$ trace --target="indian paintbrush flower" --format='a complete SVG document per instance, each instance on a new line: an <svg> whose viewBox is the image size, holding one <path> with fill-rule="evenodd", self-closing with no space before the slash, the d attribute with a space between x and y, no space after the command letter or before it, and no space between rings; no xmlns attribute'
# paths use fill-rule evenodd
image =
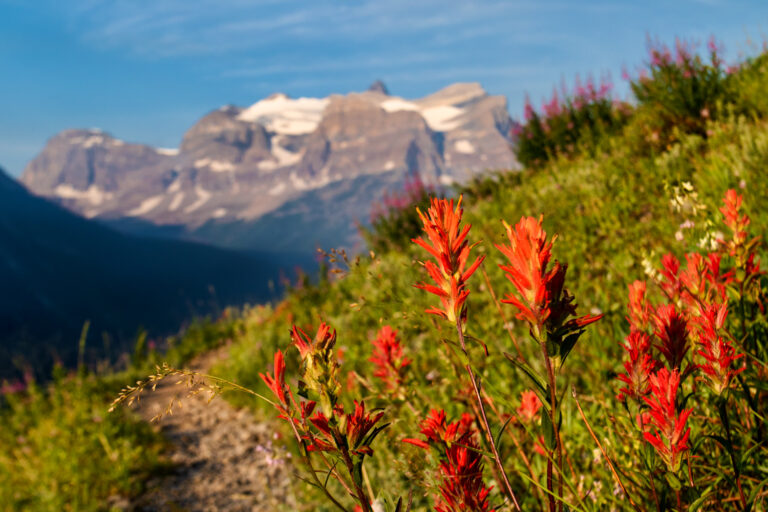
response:
<svg viewBox="0 0 768 512"><path fill-rule="evenodd" d="M488 496L491 488L484 486L482 458L472 432L467 432L445 450L445 458L440 465L441 481L439 488L440 496L435 502L435 512L484 512L489 510Z"/></svg>
<svg viewBox="0 0 768 512"><path fill-rule="evenodd" d="M688 442L691 428L686 428L686 422L692 412L692 408L679 411L676 404L680 378L679 372L675 369L671 371L666 368L662 368L655 374L651 375L650 380L651 394L643 399L650 408L650 431L644 433L645 440L653 446L670 471L675 472L679 469L681 461L681 454L689 449Z"/></svg>
<svg viewBox="0 0 768 512"><path fill-rule="evenodd" d="M372 342L374 349L369 361L373 363L375 367L374 375L380 379L388 390L397 390L403 383L406 369L411 361L403 355L403 348L397 336L397 331L393 330L390 326L386 325L379 330L376 338Z"/></svg>
<svg viewBox="0 0 768 512"><path fill-rule="evenodd" d="M654 315L654 322L656 327L655 334L660 341L658 348L666 360L670 368L681 370L681 366L686 355L689 349L689 344L688 321L685 315L681 312L672 304L666 304L658 307Z"/></svg>
<svg viewBox="0 0 768 512"><path fill-rule="evenodd" d="M463 413L460 420L456 422L448 423L445 411L443 410L431 409L427 417L420 423L421 433L425 436L426 441L418 439L407 438L402 441L423 448L427 449L430 445L439 446L446 445L451 443L472 429L473 417L467 413Z"/></svg>
<svg viewBox="0 0 768 512"><path fill-rule="evenodd" d="M277 398L282 406L287 406L286 395L285 391L286 387L284 374L285 370L285 364L284 357L281 351L279 349L274 356L274 376L268 374L259 374L261 378Z"/></svg>
<svg viewBox="0 0 768 512"><path fill-rule="evenodd" d="M482 455L476 440L476 431L472 428L473 420L471 415L464 413L459 421L447 423L445 411L432 409L420 425L425 440L417 439L406 439L402 441L425 449L434 448L440 453L441 461L439 468L440 477L439 494L436 498L435 507L436 512L485 511L489 508L488 498L491 488L485 486L483 479Z"/></svg>
<svg viewBox="0 0 768 512"><path fill-rule="evenodd" d="M339 364L334 349L336 341L336 332L325 323L321 323L313 340L300 328L293 326L291 333L292 341L299 351L302 359L300 390L303 385L320 395L320 403L324 413L330 417L333 408L336 404L341 388L338 378Z"/></svg>
<svg viewBox="0 0 768 512"><path fill-rule="evenodd" d="M549 268L552 247L555 237L549 241L542 227L543 218L523 217L514 227L504 223L509 245L495 245L509 261L509 265L499 265L515 288L518 294L507 294L502 302L511 304L518 309L517 318L528 321L533 337L540 342L546 342L548 355L553 358L556 368L561 364L586 326L602 318L602 314L595 316L589 315L568 319L576 314L576 306L573 302L574 298L564 287L567 265L556 262Z"/></svg>
<svg viewBox="0 0 768 512"><path fill-rule="evenodd" d="M698 337L699 349L697 353L703 358L703 362L697 365L703 372L711 388L719 395L729 387L731 379L743 371L746 367L734 368L734 363L744 355L737 354L733 346L718 332L723 328L727 314L727 304L713 304L702 308L701 315L695 320L694 327Z"/></svg>
<svg viewBox="0 0 768 512"><path fill-rule="evenodd" d="M520 398L520 404L517 410L517 414L520 420L525 423L530 423L535 420L543 404L534 391L530 390L526 390L521 393Z"/></svg>
<svg viewBox="0 0 768 512"><path fill-rule="evenodd" d="M619 390L618 400L624 401L628 398L639 400L647 394L649 390L649 379L651 374L657 365L657 362L653 360L650 352L651 348L651 342L650 337L646 333L638 331L633 331L626 337L626 344L623 346L626 351L629 358L624 364L625 372L616 377L626 385Z"/></svg>
<svg viewBox="0 0 768 512"><path fill-rule="evenodd" d="M652 308L647 299L646 294L646 282L638 280L629 285L629 297L627 309L628 314L627 319L632 330L646 332L651 331L651 316Z"/></svg>
<svg viewBox="0 0 768 512"><path fill-rule="evenodd" d="M467 267L471 250L477 243L470 245L467 238L471 225L461 226L463 211L461 207L462 198L460 196L454 207L454 200L431 198L431 205L426 214L418 210L427 239L413 239L412 241L423 248L434 257L435 262L429 261L423 263L434 284L420 283L415 286L439 297L443 308L432 307L426 311L447 319L452 322L466 319L466 311L465 302L470 292L466 287L466 282L484 260L484 256L479 256Z"/></svg>

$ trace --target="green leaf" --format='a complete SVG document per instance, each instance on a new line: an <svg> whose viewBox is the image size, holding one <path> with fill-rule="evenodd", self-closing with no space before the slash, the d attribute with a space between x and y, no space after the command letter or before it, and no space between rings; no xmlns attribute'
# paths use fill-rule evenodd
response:
<svg viewBox="0 0 768 512"><path fill-rule="evenodd" d="M566 358L573 348L581 335L585 331L582 329L577 331L570 334L563 339L559 346L559 353L561 360L561 365L565 363Z"/></svg>
<svg viewBox="0 0 768 512"><path fill-rule="evenodd" d="M678 491L682 489L682 483L678 477L673 473L668 472L665 476L668 483L673 490Z"/></svg>
<svg viewBox="0 0 768 512"><path fill-rule="evenodd" d="M504 353L504 356L518 368L522 370L531 380L535 385L537 393L540 394L540 398L545 397L542 401L545 407L549 407L548 402L548 398L547 386L544 379L532 368L522 360L508 353Z"/></svg>
<svg viewBox="0 0 768 512"><path fill-rule="evenodd" d="M702 506L712 492L713 490L712 486L706 488L698 498L689 505L689 510L700 510Z"/></svg>
<svg viewBox="0 0 768 512"><path fill-rule="evenodd" d="M510 417L506 420L497 434L495 438L495 443L498 447L500 443L500 439L504 431L508 425L514 417L514 416L510 415Z"/></svg>
<svg viewBox="0 0 768 512"><path fill-rule="evenodd" d="M383 425L375 427L364 439L358 441L355 447L356 448L362 444L362 445L366 446L370 446L379 433L388 427L391 424L389 423Z"/></svg>

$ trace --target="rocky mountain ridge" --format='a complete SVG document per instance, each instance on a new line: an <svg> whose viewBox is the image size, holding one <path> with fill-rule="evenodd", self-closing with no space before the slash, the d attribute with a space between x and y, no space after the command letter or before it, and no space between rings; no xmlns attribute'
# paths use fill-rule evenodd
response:
<svg viewBox="0 0 768 512"><path fill-rule="evenodd" d="M195 232L211 232L211 225L249 224L314 191L329 189L320 196L333 200L335 186L363 176L371 176L364 197L356 197L355 209L379 199L386 189L396 188L407 177L418 173L425 182L446 185L464 181L488 169L509 169L517 166L511 147L511 122L504 97L488 95L478 83L454 84L422 99L409 100L389 95L383 83L377 82L368 91L320 98L292 98L277 93L246 108L226 106L204 115L184 136L178 149L165 149L124 142L97 130L67 130L53 137L42 152L27 167L20 179L31 192L54 200L82 216L110 221L132 219L146 226L178 226L193 239ZM369 212L356 212L362 220Z"/></svg>

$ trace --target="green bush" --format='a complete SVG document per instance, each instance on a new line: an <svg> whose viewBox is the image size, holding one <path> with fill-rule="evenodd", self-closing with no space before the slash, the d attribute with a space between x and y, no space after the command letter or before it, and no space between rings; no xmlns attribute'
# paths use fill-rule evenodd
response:
<svg viewBox="0 0 768 512"><path fill-rule="evenodd" d="M534 166L539 165L557 156L571 157L582 152L593 154L606 137L617 132L626 122L631 112L631 108L628 104L616 101L611 96L611 84L605 79L597 88L590 77L585 86L577 79L575 89L571 94L564 89L559 93L554 89L551 99L543 105L540 113L534 109L527 97L525 105L525 124L516 128L513 134L516 138L516 155L519 162L525 166Z"/></svg>

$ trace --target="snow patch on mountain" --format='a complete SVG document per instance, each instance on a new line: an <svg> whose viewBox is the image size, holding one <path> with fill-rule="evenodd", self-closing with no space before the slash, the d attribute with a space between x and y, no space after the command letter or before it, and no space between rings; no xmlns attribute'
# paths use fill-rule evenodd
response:
<svg viewBox="0 0 768 512"><path fill-rule="evenodd" d="M184 192L178 192L173 198L171 202L168 207L169 212L170 211L175 211L179 208L183 201L185 195Z"/></svg>
<svg viewBox="0 0 768 512"><path fill-rule="evenodd" d="M454 148L457 152L467 154L472 154L476 152L475 148L469 140L465 139L459 139L454 144Z"/></svg>
<svg viewBox="0 0 768 512"><path fill-rule="evenodd" d="M179 149L177 148L155 148L155 151L159 154L167 156L175 156L179 154Z"/></svg>
<svg viewBox="0 0 768 512"><path fill-rule="evenodd" d="M304 98L293 99L283 94L277 94L257 102L240 113L237 118L242 121L257 122L269 131L280 134L293 135L309 134L315 130L321 120L323 112L329 101L327 98Z"/></svg>
<svg viewBox="0 0 768 512"><path fill-rule="evenodd" d="M388 112L407 111L415 111L419 113L433 130L442 132L449 131L458 127L461 123L456 119L464 113L464 109L451 105L437 105L423 106L416 102L405 100L401 98L390 98L380 103L381 108Z"/></svg>
<svg viewBox="0 0 768 512"><path fill-rule="evenodd" d="M77 189L68 184L60 184L55 188L54 193L57 196L63 199L67 199L84 200L95 206L101 205L104 201L112 200L113 195L112 193L106 192L96 185L92 185L84 190Z"/></svg>
<svg viewBox="0 0 768 512"><path fill-rule="evenodd" d="M218 161L207 158L195 160L194 165L197 168L207 168L214 172L230 172L235 170L235 166L233 163L224 161Z"/></svg>
<svg viewBox="0 0 768 512"><path fill-rule="evenodd" d="M184 211L186 213L190 213L198 209L204 205L211 198L211 193L200 186L196 184L195 192L197 199L194 203L187 207Z"/></svg>
<svg viewBox="0 0 768 512"><path fill-rule="evenodd" d="M146 199L142 201L140 205L126 213L127 216L140 216L144 215L148 213L157 207L164 198L164 195L158 195Z"/></svg>

